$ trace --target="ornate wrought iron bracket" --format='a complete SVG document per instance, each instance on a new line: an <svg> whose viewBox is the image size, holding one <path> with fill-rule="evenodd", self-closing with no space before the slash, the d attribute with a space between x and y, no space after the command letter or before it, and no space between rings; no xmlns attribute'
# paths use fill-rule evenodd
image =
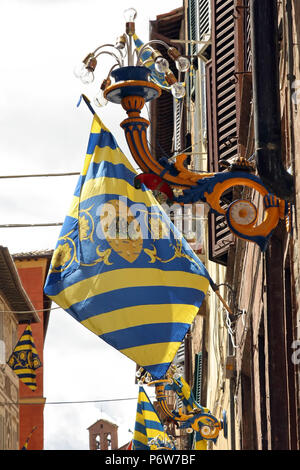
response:
<svg viewBox="0 0 300 470"><path fill-rule="evenodd" d="M200 434L201 438L206 440L216 442L220 432L222 429L226 439L227 437L227 428L226 411L223 412L223 419L219 420L207 410L196 407L191 411L186 414L181 411L170 410L167 403L166 386L170 386L172 383L172 379L168 378L161 380L153 381L147 384L150 385L155 385L155 394L160 407L165 415L177 423L180 429L185 429L188 433L197 432Z"/></svg>
<svg viewBox="0 0 300 470"><path fill-rule="evenodd" d="M158 161L153 157L149 149L147 139L147 130L150 123L140 115L145 102L159 97L162 89L156 84L148 80L151 72L145 67L129 67L120 68L112 72L116 82L105 89L104 95L107 100L122 105L129 117L121 123L132 156L143 172L135 178L136 187L140 188L142 184L152 190L158 190L166 195L170 202L179 204L192 203L200 201L209 205L211 211L219 215L224 215L231 231L238 237L257 244L263 252L266 248L270 237L280 220L289 216L288 203L270 194L259 177L253 174L253 169L247 160L239 158L229 167L228 171L217 173L194 173L186 168L185 163L188 156L184 154L178 155L175 162L171 162L166 158L162 158ZM256 191L261 195L262 203L256 205L247 199L238 199L232 202L225 211L220 205L220 199L223 193L236 186L243 186ZM175 196L174 189L181 190L181 195Z"/></svg>

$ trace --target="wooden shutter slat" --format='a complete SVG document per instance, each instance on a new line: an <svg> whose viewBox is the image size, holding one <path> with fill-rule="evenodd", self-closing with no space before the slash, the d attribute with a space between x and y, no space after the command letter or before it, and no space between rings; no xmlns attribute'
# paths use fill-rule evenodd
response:
<svg viewBox="0 0 300 470"><path fill-rule="evenodd" d="M222 82L221 85L222 87L226 85L225 84L224 81L227 80L225 79L230 80L233 76L235 70L233 65L229 70L227 70L222 74L218 76L218 81L221 82Z"/></svg>
<svg viewBox="0 0 300 470"><path fill-rule="evenodd" d="M232 54L232 49L234 46L234 40L233 38L229 38L229 40L225 42L224 41L224 45L222 49L221 45L218 52L218 55L222 55L226 49L230 49Z"/></svg>
<svg viewBox="0 0 300 470"><path fill-rule="evenodd" d="M201 352L195 355L195 366L194 383L193 392L195 399L198 404L201 404L202 378L203 373L202 360L202 352Z"/></svg>
<svg viewBox="0 0 300 470"><path fill-rule="evenodd" d="M229 74L233 75L233 74L235 70L233 65L232 67L232 59L231 56L228 60L221 65L220 64L221 61L217 61L218 67L218 71L220 74L219 76L218 74L218 79L220 79L220 77L224 77L224 74Z"/></svg>
<svg viewBox="0 0 300 470"><path fill-rule="evenodd" d="M235 110L228 112L229 111L225 109L224 112L220 113L219 112L219 117L223 115L223 117L219 119L220 127L220 131L223 131L223 133L228 126L229 124L229 127L236 127L232 125L232 117L234 116L235 112Z"/></svg>
<svg viewBox="0 0 300 470"><path fill-rule="evenodd" d="M233 4L232 0L228 0L224 2L220 2L222 3L216 9L217 16L216 17L216 23L220 23L218 22L224 18L222 17L227 17L228 15L228 13L233 12Z"/></svg>
<svg viewBox="0 0 300 470"><path fill-rule="evenodd" d="M233 30L233 28L231 24L229 23L225 28L225 26L227 23L227 21L223 23L225 24L221 24L219 28L218 27L219 31L220 32L216 32L216 37L218 40L226 40L226 37L230 35L230 34ZM225 39L224 38L225 35Z"/></svg>
<svg viewBox="0 0 300 470"><path fill-rule="evenodd" d="M236 155L237 146L238 145L234 144L231 146L229 145L223 146L223 153L221 149L220 156L223 161L224 160L228 160Z"/></svg>
<svg viewBox="0 0 300 470"><path fill-rule="evenodd" d="M235 114L235 107L231 100L230 100L228 96L226 100L225 98L220 104L217 111L217 115L219 119L219 123L223 123L225 117L227 120L230 116L230 118L234 118ZM223 115L226 114L226 116Z"/></svg>
<svg viewBox="0 0 300 470"><path fill-rule="evenodd" d="M221 0L217 0L215 1L216 5L216 12L219 13L223 10L222 9L229 7L228 6L230 7L232 3L232 0L225 0L227 1Z"/></svg>
<svg viewBox="0 0 300 470"><path fill-rule="evenodd" d="M222 83L218 85L217 88L218 95L221 101L225 96L231 99L231 94L234 90L235 89L235 85L232 83L225 84L227 85L226 87L224 83ZM221 91L222 90L224 91Z"/></svg>
<svg viewBox="0 0 300 470"><path fill-rule="evenodd" d="M234 108L234 106L231 99L231 96L227 96L229 95L223 97L225 98L220 102L219 111L218 115L220 116L224 111L226 112L230 110L232 108Z"/></svg>
<svg viewBox="0 0 300 470"><path fill-rule="evenodd" d="M223 48L222 53L217 56L216 59L216 61L219 68L220 66L220 64L224 62L228 62L232 63L232 61L234 54L232 48L229 48L229 51L227 44L226 47ZM233 41L231 41L231 44L233 44ZM224 51L226 51L227 49L227 52Z"/></svg>

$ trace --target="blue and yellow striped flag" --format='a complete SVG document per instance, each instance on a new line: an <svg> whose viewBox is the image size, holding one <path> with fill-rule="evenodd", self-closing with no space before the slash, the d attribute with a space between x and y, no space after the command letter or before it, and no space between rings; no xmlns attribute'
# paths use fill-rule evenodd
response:
<svg viewBox="0 0 300 470"><path fill-rule="evenodd" d="M162 424L156 412L143 387L139 387L139 391L137 407L136 419L132 443L132 450L157 450L157 446L166 447L171 450L175 449L174 445L166 433Z"/></svg>
<svg viewBox="0 0 300 470"><path fill-rule="evenodd" d="M32 334L32 330L29 324L24 331L16 346L7 363L18 376L21 381L26 385L33 391L35 391L37 387L36 380L36 375L35 370L42 366L41 362L34 344Z"/></svg>
<svg viewBox="0 0 300 470"><path fill-rule="evenodd" d="M116 143L115 139L96 114L94 115L85 163L77 185L69 213L66 217L52 260L44 291L57 304L99 337L144 368L155 378L163 377L174 357L202 302L209 284L207 271L157 202L151 191L144 187L136 189L134 185L135 171Z"/></svg>

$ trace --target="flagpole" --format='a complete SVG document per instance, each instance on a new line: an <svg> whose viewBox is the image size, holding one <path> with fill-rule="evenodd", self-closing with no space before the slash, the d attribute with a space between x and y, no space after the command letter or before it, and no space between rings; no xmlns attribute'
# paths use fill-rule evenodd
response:
<svg viewBox="0 0 300 470"><path fill-rule="evenodd" d="M31 431L26 440L22 448L20 449L23 450L27 450L27 447L33 433L37 428L39 426L34 426Z"/></svg>
<svg viewBox="0 0 300 470"><path fill-rule="evenodd" d="M212 289L215 293L223 305L230 315L234 316L233 312L228 305L224 298L221 296L218 285L214 283L214 282L211 278L209 279L210 285Z"/></svg>

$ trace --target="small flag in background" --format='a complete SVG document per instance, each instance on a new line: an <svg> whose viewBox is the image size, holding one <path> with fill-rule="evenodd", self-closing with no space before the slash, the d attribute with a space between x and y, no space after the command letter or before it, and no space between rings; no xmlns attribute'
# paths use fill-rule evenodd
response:
<svg viewBox="0 0 300 470"><path fill-rule="evenodd" d="M35 370L42 366L42 364L40 360L34 344L32 335L32 331L30 323L25 329L22 335L9 359L7 363L18 376L21 381L26 385L33 391L35 391L37 386L36 383L36 375Z"/></svg>
<svg viewBox="0 0 300 470"><path fill-rule="evenodd" d="M20 449L23 450L27 450L30 439L33 433L37 428L37 426L34 426L32 430L28 436L22 448Z"/></svg>
<svg viewBox="0 0 300 470"><path fill-rule="evenodd" d="M131 440L128 445L126 449L127 450L133 450L132 447L132 440Z"/></svg>
<svg viewBox="0 0 300 470"><path fill-rule="evenodd" d="M45 294L83 325L150 373L153 378L162 378L168 369L204 298L209 284L209 276L204 266L158 203L151 191L143 185L141 189L136 189L134 183L136 172L120 149L111 133L103 124L98 116L94 115L84 167L78 182L69 213L66 218L54 253L44 289Z"/></svg>
<svg viewBox="0 0 300 470"><path fill-rule="evenodd" d="M164 430L164 428L158 416L143 387L139 387L139 391L137 407L136 420L132 444L132 450L156 450L157 446L154 442L159 442L161 447L166 447L171 450L175 450L174 444ZM150 443L154 440L153 445Z"/></svg>

